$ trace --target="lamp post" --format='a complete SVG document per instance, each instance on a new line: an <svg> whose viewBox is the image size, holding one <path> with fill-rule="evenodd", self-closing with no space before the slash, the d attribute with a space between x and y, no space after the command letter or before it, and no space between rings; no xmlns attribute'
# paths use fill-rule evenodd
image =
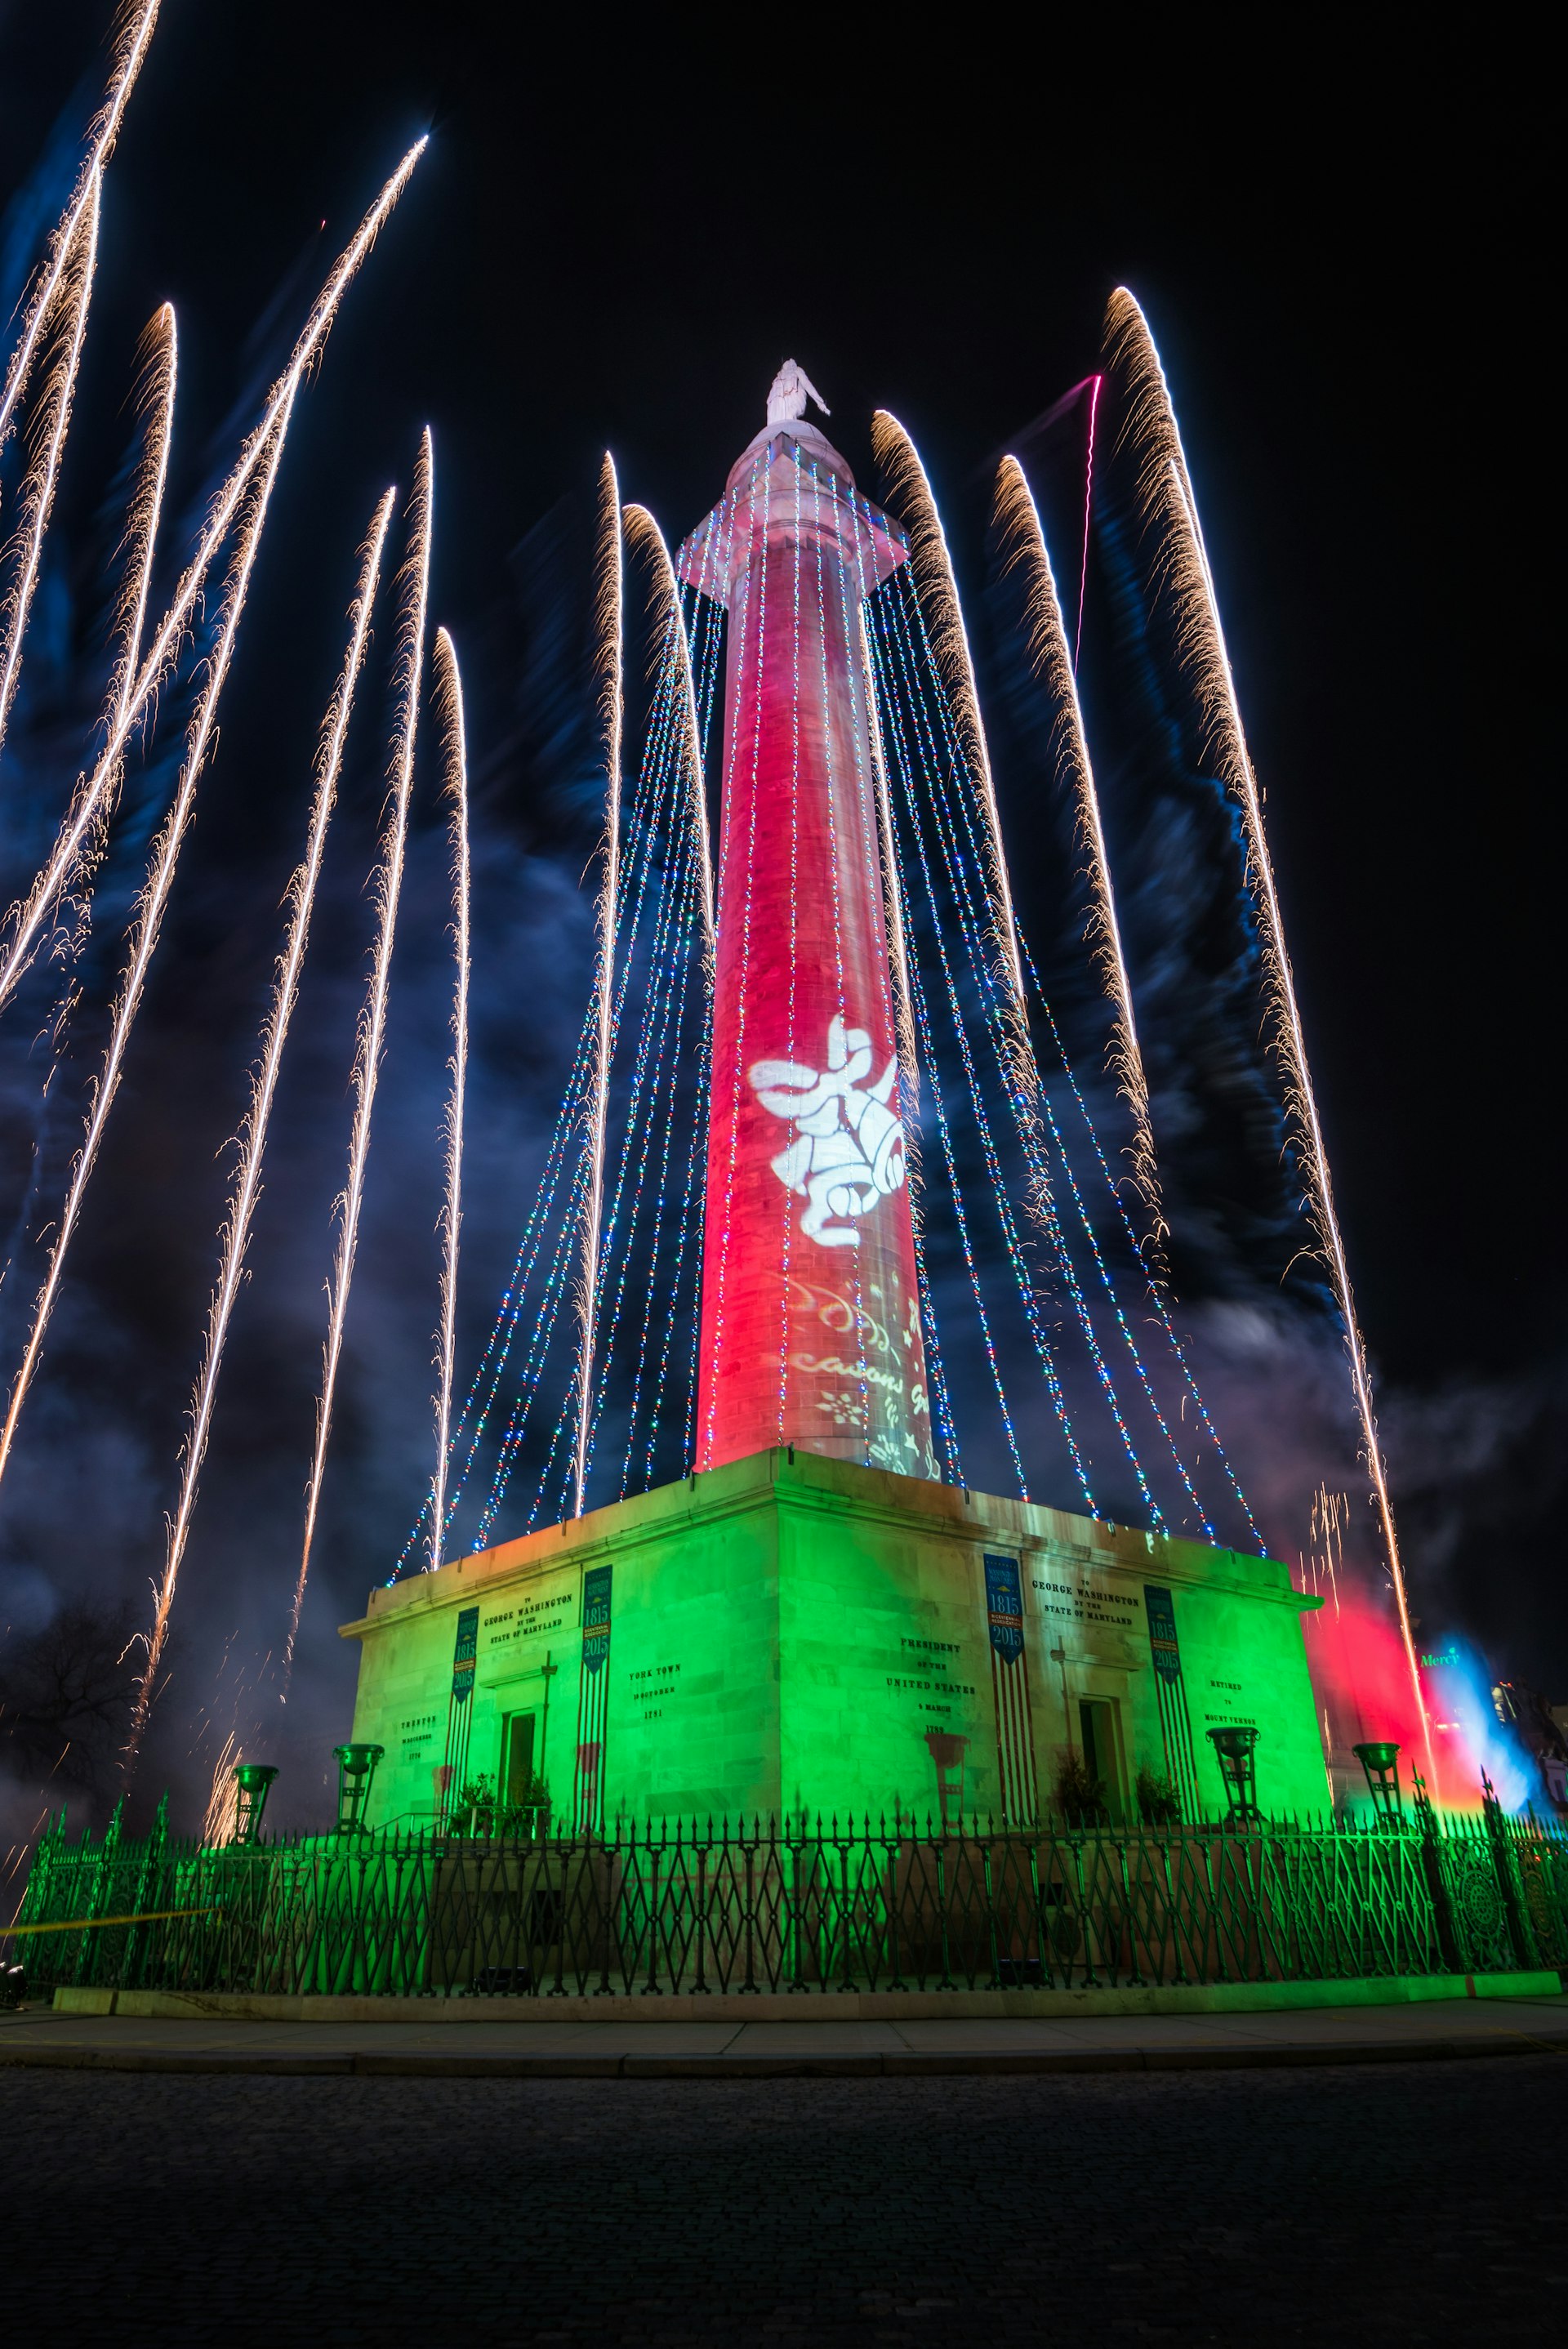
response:
<svg viewBox="0 0 1568 2349"><path fill-rule="evenodd" d="M364 1819L376 1767L385 1752L383 1745L371 1744L348 1744L334 1749L338 1766L338 1813L335 1831L340 1835L366 1833Z"/></svg>
<svg viewBox="0 0 1568 2349"><path fill-rule="evenodd" d="M253 1845L259 1841L264 1810L271 1786L278 1774L277 1766L242 1762L235 1765L232 1774L236 1792L234 1842L238 1845Z"/></svg>
<svg viewBox="0 0 1568 2349"><path fill-rule="evenodd" d="M1251 1824L1262 1818L1256 1800L1255 1751L1260 1733L1254 1725L1237 1725L1209 1730L1207 1735L1214 1747L1223 1778L1231 1821Z"/></svg>
<svg viewBox="0 0 1568 2349"><path fill-rule="evenodd" d="M1379 1826L1393 1826L1402 1815L1397 1762L1400 1748L1398 1743L1387 1741L1372 1741L1357 1744L1352 1749L1362 1765Z"/></svg>

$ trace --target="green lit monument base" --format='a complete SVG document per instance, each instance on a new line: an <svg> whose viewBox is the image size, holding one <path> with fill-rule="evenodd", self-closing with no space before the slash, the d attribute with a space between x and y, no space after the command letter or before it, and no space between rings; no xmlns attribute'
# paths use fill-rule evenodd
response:
<svg viewBox="0 0 1568 2349"><path fill-rule="evenodd" d="M542 1778L560 1829L683 1817L982 1817L1022 1823L1056 1808L1064 1764L1101 1783L1110 1816L1135 1816L1140 1772L1168 1784L1187 1819L1222 1816L1227 1806L1210 1729L1255 1724L1258 1803L1266 1814L1322 1810L1328 1795L1299 1616L1305 1606L1280 1563L805 1454L774 1449L373 1591L366 1615L342 1630L363 1644L353 1739L386 1748L367 1814L372 1827L443 1823L468 1787L487 1779L501 1804L525 1801Z"/></svg>

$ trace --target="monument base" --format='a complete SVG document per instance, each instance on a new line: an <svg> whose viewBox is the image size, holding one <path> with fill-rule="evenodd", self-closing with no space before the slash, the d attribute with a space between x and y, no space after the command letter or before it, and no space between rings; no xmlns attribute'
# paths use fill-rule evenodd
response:
<svg viewBox="0 0 1568 2349"><path fill-rule="evenodd" d="M1265 1813L1321 1812L1329 1798L1299 1617L1319 1602L1295 1593L1281 1563L795 1451L771 1450L521 1537L371 1594L367 1614L341 1630L363 1648L353 1738L386 1748L367 1811L372 1827L441 1822L476 1801L521 1805L544 1783L562 1830L680 1817L971 1817L1018 1823L1097 1799L1111 1820L1137 1816L1140 1782L1188 1820L1224 1815L1228 1802L1210 1729L1255 1726L1258 1805Z"/></svg>

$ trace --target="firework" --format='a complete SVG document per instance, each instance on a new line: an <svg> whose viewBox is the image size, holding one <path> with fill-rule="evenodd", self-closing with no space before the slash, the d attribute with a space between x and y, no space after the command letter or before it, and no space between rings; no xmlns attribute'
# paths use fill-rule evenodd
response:
<svg viewBox="0 0 1568 2349"><path fill-rule="evenodd" d="M123 1066L124 1055L158 939L180 853L192 813L197 785L211 738L220 697L232 660L240 621L282 455L289 413L286 408L255 477L253 497L239 516L236 550L217 641L191 725L186 760L175 802L155 847L150 878L133 916L132 953L112 1026L109 1049L95 1103L89 1138L78 1159L69 1210L73 1225ZM127 1749L128 1765L133 1759L153 1696L179 1562L172 1539L155 1608L154 1622L136 1696ZM57 1284L68 1229L64 1216L49 1276Z"/></svg>
<svg viewBox="0 0 1568 2349"><path fill-rule="evenodd" d="M119 643L108 727L110 731L120 725L128 709L139 664L170 457L178 371L177 315L167 302L154 315L143 336L139 404L150 418L141 460L133 483L123 543L128 556L117 617Z"/></svg>
<svg viewBox="0 0 1568 2349"><path fill-rule="evenodd" d="M613 459L606 453L602 469L595 611L599 638L599 706L606 780L606 831L598 908L597 1029L590 1110L580 1292L579 1389L573 1482L575 1516L583 1514L592 1406L595 1319L613 1023L614 928L619 879L624 625L623 535L618 487Z"/></svg>
<svg viewBox="0 0 1568 2349"><path fill-rule="evenodd" d="M873 450L909 523L913 565L934 654L953 705L965 761L979 786L984 807L995 948L1021 1037L1024 1033L1025 985L996 799L968 643L946 539L929 481L913 444L903 427L890 413L878 410L872 421Z"/></svg>
<svg viewBox="0 0 1568 2349"><path fill-rule="evenodd" d="M1166 1234L1150 1116L1149 1097L1119 926L1096 783L1085 738L1072 661L1069 657L1057 590L1038 514L1022 468L1010 455L1003 460L996 477L995 516L1012 560L1023 563L1027 585L1028 649L1035 670L1046 684L1054 711L1053 747L1057 776L1070 790L1090 891L1086 932L1113 1016L1111 1065L1134 1122L1133 1173L1149 1217L1150 1247L1156 1260Z"/></svg>
<svg viewBox="0 0 1568 2349"><path fill-rule="evenodd" d="M28 963L47 909L71 882L119 766L126 741L176 656L211 567L263 463L272 464L274 439L280 448L296 393L325 340L344 294L414 170L427 141L418 141L383 188L321 293L286 367L271 394L265 410L213 504L201 539L148 650L95 768L79 779L68 814L48 860L36 875L26 899L12 906L5 925L13 933L0 963L0 1010L9 1001Z"/></svg>
<svg viewBox="0 0 1568 2349"><path fill-rule="evenodd" d="M200 1837L201 1847L208 1848L225 1839L226 1831L233 1827L237 1810L237 1795L232 1774L241 1758L237 1733L229 1731L214 1764Z"/></svg>
<svg viewBox="0 0 1568 2349"><path fill-rule="evenodd" d="M404 868L423 666L428 594L433 494L433 445L428 427L421 439L410 510L410 548L403 569L392 749L392 792L374 887L377 929L366 999L360 1015L352 1081L355 1107L346 1185L338 1202L339 1240L333 1275L314 1454L307 1486L304 1537L284 1655L284 1692L285 1699L317 1520L347 1306L354 1269L375 1099L384 1044L390 967Z"/></svg>
<svg viewBox="0 0 1568 2349"><path fill-rule="evenodd" d="M113 632L117 648L101 724L106 740L120 722L138 665L169 472L177 384L178 340L173 306L166 304L152 316L142 340L137 405L150 417L143 448L134 476L122 542L126 561ZM85 926L91 880L104 848L123 770L117 761L83 844L75 879L79 921Z"/></svg>
<svg viewBox="0 0 1568 2349"><path fill-rule="evenodd" d="M953 709L964 762L981 799L992 947L1001 982L1001 1037L1013 1102L1029 1167L1028 1203L1032 1218L1049 1237L1055 1234L1055 1215L1039 1103L1039 1075L1030 1040L1022 960L990 760L963 615L947 543L930 484L911 438L895 418L879 409L873 419L873 450L909 522L913 574L932 652Z"/></svg>
<svg viewBox="0 0 1568 2349"><path fill-rule="evenodd" d="M711 841L690 650L681 619L677 585L667 545L653 514L640 504L629 503L623 509L627 543L645 554L650 563L650 597L656 645L669 647L668 657L675 663L683 711L685 761L689 807L697 843L706 981L711 989L715 961L715 922Z"/></svg>
<svg viewBox="0 0 1568 2349"><path fill-rule="evenodd" d="M68 1250L110 1112L190 818L264 522L283 442L281 427L256 479L253 496L242 517L216 646L188 730L186 754L173 806L154 845L148 875L133 912L129 958L112 1014L109 1040L81 1148L77 1154L23 1359L15 1380L0 1439L0 1478L8 1464L18 1420L37 1364ZM133 1721L133 1744L145 1718L145 1702L162 1636L160 1625L151 1646Z"/></svg>
<svg viewBox="0 0 1568 2349"><path fill-rule="evenodd" d="M63 347L45 385L36 454L26 471L21 492L18 573L0 611L0 740L3 743L18 682L25 637L64 447L69 426L97 262L101 185L97 171L89 175L86 203L64 260L59 306L67 324Z"/></svg>
<svg viewBox="0 0 1568 2349"><path fill-rule="evenodd" d="M288 885L288 928L253 1074L251 1099L239 1137L236 1175L222 1229L222 1259L210 1309L201 1364L193 1395L179 1502L170 1525L155 1640L160 1640L186 1547L209 1436L226 1338L242 1279L245 1255L259 1194L268 1129L287 1031L297 993L353 699L365 652L384 543L396 494L388 491L377 510L365 547L346 663L325 718L316 764L316 785L305 854Z"/></svg>
<svg viewBox="0 0 1568 2349"><path fill-rule="evenodd" d="M437 632L434 657L438 704L445 731L446 792L450 802L456 974L452 1031L451 1083L445 1118L446 1189L442 1220L443 1255L437 1361L439 1379L436 1405L436 1462L431 1492L430 1570L438 1569L447 1520L447 1478L455 1346L455 1321L461 1204L462 1161L469 1021L470 872L465 720L460 672L451 638L444 627Z"/></svg>
<svg viewBox="0 0 1568 2349"><path fill-rule="evenodd" d="M156 312L143 336L136 395L138 408L149 417L141 454L135 470L121 543L126 559L112 634L116 650L100 726L106 740L119 723L137 668L169 472L177 383L178 340L173 305L165 304ZM104 848L124 768L117 761L99 800L93 823L85 835L75 877L78 930L69 945L74 953L86 928L92 880ZM69 1009L69 991L59 1009Z"/></svg>
<svg viewBox="0 0 1568 2349"><path fill-rule="evenodd" d="M1246 844L1246 876L1258 922L1272 1048L1282 1074L1285 1111L1318 1249L1340 1311L1355 1400L1395 1594L1409 1677L1432 1768L1430 1729L1418 1665L1396 1527L1377 1432L1369 1370L1357 1314L1264 823L1261 799L1246 744L1218 606L1181 438L1160 357L1140 306L1127 289L1116 290L1106 316L1109 363L1121 371L1129 400L1121 436L1139 450L1139 491L1146 523L1159 532L1165 582L1172 597L1182 658L1192 679L1206 738L1205 751L1240 805Z"/></svg>
<svg viewBox="0 0 1568 2349"><path fill-rule="evenodd" d="M25 312L23 327L0 390L0 444L5 440L25 391L40 337L53 311L84 213L90 204L97 206L102 170L108 160L131 88L139 71L158 16L159 0L145 0L142 7L127 9L118 24L109 83L102 107L89 129L87 151L70 202L57 224Z"/></svg>

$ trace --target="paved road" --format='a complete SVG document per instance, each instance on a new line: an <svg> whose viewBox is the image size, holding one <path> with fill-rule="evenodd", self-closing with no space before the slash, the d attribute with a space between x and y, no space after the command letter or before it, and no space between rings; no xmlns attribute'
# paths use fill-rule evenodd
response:
<svg viewBox="0 0 1568 2349"><path fill-rule="evenodd" d="M1544 2055L1310 2070L945 2079L442 2080L169 2075L16 2069L0 2073L5 2168L0 2303L16 2342L369 2344L770 2344L770 2349L1142 2342L1262 2344L1525 2344L1557 2334L1568 2300L1562 2128L1568 2062Z"/></svg>

